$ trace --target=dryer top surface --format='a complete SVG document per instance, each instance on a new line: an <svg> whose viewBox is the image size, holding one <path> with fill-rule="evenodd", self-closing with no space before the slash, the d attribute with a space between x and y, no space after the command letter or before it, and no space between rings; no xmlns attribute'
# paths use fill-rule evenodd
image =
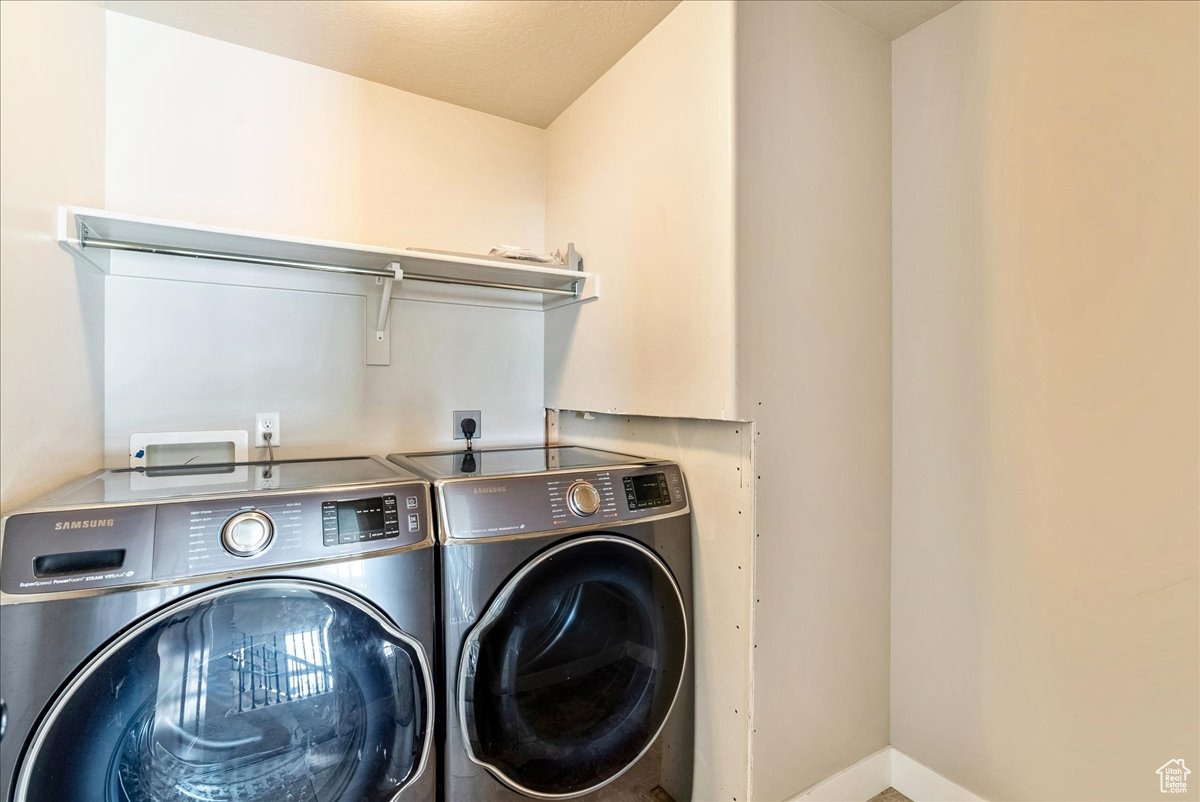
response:
<svg viewBox="0 0 1200 802"><path fill-rule="evenodd" d="M462 450L388 456L394 463L408 468L432 480L445 479L483 478L529 474L575 469L596 469L618 466L643 465L655 462L642 457L576 446L553 446L469 451Z"/></svg>

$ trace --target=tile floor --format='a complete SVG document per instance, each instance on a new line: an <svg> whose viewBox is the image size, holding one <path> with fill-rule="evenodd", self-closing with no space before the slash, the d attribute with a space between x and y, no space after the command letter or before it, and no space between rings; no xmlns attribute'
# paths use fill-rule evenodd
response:
<svg viewBox="0 0 1200 802"><path fill-rule="evenodd" d="M879 794L871 798L868 802L913 802L909 798L897 791L895 788L889 787Z"/></svg>

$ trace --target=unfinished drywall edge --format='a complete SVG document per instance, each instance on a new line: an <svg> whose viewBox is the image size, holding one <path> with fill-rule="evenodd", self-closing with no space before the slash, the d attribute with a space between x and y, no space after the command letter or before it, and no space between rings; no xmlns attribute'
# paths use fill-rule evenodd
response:
<svg viewBox="0 0 1200 802"><path fill-rule="evenodd" d="M659 458L675 459L684 470L694 512L693 547L696 618L696 731L693 798L700 800L749 800L749 744L753 597L753 497L752 428L744 422L649 417L555 410L561 442Z"/></svg>
<svg viewBox="0 0 1200 802"><path fill-rule="evenodd" d="M782 800L855 760L889 744L889 597L891 357L890 294L890 49L887 42L820 3L748 2L738 3L736 60L738 412L755 420L757 560L754 736L751 797L756 800Z"/></svg>

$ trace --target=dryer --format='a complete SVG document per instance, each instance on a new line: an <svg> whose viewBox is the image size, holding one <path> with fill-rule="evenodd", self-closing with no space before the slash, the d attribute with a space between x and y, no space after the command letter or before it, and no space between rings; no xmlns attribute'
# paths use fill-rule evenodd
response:
<svg viewBox="0 0 1200 802"><path fill-rule="evenodd" d="M188 800L433 802L436 792L433 740L434 692L430 664L435 634L432 524L427 482L377 457L130 471L103 471L3 520L0 535L0 691L7 719L0 737L0 791L6 801L29 802L82 799L124 802Z"/></svg>
<svg viewBox="0 0 1200 802"><path fill-rule="evenodd" d="M389 459L433 480L439 535L442 783L446 802L511 802L528 799L644 800L682 802L691 798L693 735L691 512L683 472L674 463L576 447L534 448L396 455Z"/></svg>

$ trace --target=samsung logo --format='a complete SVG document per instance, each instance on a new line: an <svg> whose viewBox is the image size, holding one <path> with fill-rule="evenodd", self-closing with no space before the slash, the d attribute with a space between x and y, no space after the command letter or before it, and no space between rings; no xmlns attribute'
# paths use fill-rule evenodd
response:
<svg viewBox="0 0 1200 802"><path fill-rule="evenodd" d="M484 494L503 493L507 492L507 486L480 486L473 489L473 494Z"/></svg>
<svg viewBox="0 0 1200 802"><path fill-rule="evenodd" d="M110 527L114 526L114 519L109 518L107 519L97 519L57 522L54 527L55 531L65 530Z"/></svg>

